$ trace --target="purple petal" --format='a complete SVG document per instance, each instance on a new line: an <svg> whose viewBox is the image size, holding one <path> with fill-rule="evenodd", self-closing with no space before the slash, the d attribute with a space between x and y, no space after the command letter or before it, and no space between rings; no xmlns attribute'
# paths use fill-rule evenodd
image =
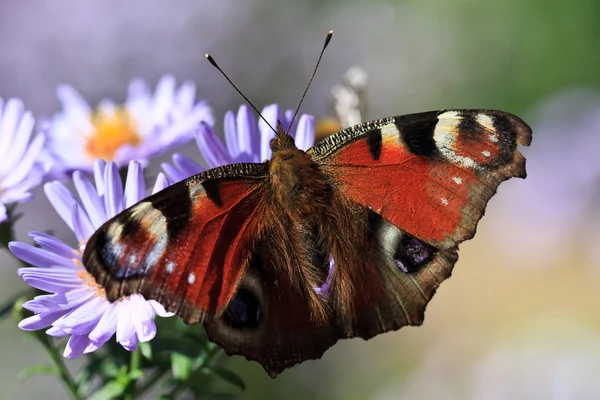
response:
<svg viewBox="0 0 600 400"><path fill-rule="evenodd" d="M69 260L75 257L75 250L60 240L44 232L34 231L29 232L29 236L42 248Z"/></svg>
<svg viewBox="0 0 600 400"><path fill-rule="evenodd" d="M148 302L152 307L157 316L164 317L170 317L175 315L175 314L171 312L167 312L165 308L161 304L154 300L149 300Z"/></svg>
<svg viewBox="0 0 600 400"><path fill-rule="evenodd" d="M15 135L14 142L7 157L0 165L0 174L14 169L18 161L21 160L26 152L33 130L35 120L30 111L24 113L21 117L18 129Z"/></svg>
<svg viewBox="0 0 600 400"><path fill-rule="evenodd" d="M58 318L60 318L64 313L64 311L58 311L45 314L37 314L27 318L21 321L18 325L19 328L26 331L34 331L48 327Z"/></svg>
<svg viewBox="0 0 600 400"><path fill-rule="evenodd" d="M224 145L207 123L201 122L198 128L196 138L197 145L209 167L212 168L223 165L230 164L232 161Z"/></svg>
<svg viewBox="0 0 600 400"><path fill-rule="evenodd" d="M258 162L262 161L259 154L261 144L258 130L257 121L255 117L254 112L251 108L246 105L241 105L238 111L237 118L237 137L240 157L243 153L243 162Z"/></svg>
<svg viewBox="0 0 600 400"><path fill-rule="evenodd" d="M91 341L86 335L73 335L69 340L64 351L63 356L67 358L75 358L81 356L89 345Z"/></svg>
<svg viewBox="0 0 600 400"><path fill-rule="evenodd" d="M131 309L128 307L129 299L124 299L119 305L116 336L117 342L121 344L126 349L133 352L137 347L138 342L134 325L131 319Z"/></svg>
<svg viewBox="0 0 600 400"><path fill-rule="evenodd" d="M9 243L9 250L17 257L28 264L43 268L58 265L72 268L73 264L72 260L50 251L32 246L24 243L14 241Z"/></svg>
<svg viewBox="0 0 600 400"><path fill-rule="evenodd" d="M29 285L37 289L52 293L65 293L81 286L82 282L77 276L73 275L58 274L53 271L50 274L51 269L32 271L37 269L35 268L22 268L17 271L20 277Z"/></svg>
<svg viewBox="0 0 600 400"><path fill-rule="evenodd" d="M23 109L23 105L21 100L16 98L10 98L7 102L2 114L0 117L0 159L4 160L7 158L15 137L16 128Z"/></svg>
<svg viewBox="0 0 600 400"><path fill-rule="evenodd" d="M76 237L79 243L83 243L92 236L96 229L95 229L86 213L85 213L77 203L75 203L72 208L72 212L73 228Z"/></svg>
<svg viewBox="0 0 600 400"><path fill-rule="evenodd" d="M169 182L165 175L163 173L159 173L152 191L152 194L157 193L157 192L162 190L169 186L170 186Z"/></svg>
<svg viewBox="0 0 600 400"><path fill-rule="evenodd" d="M49 336L58 337L62 337L70 335L59 328L52 326L44 332Z"/></svg>
<svg viewBox="0 0 600 400"><path fill-rule="evenodd" d="M283 117L278 105L274 104L265 107L262 111L263 117L268 121L271 126L270 127L262 120L259 121L259 128L261 135L260 160L270 159L271 157L270 141L275 137L275 131L272 129L276 129L278 120L283 122Z"/></svg>
<svg viewBox="0 0 600 400"><path fill-rule="evenodd" d="M62 85L57 88L57 95L63 105L64 113L70 124L79 130L86 134L92 132L93 128L90 122L89 118L91 111L89 106L85 100L81 96L81 95L70 86L66 85Z"/></svg>
<svg viewBox="0 0 600 400"><path fill-rule="evenodd" d="M0 202L0 223L2 223L8 220L8 217L6 207L3 203Z"/></svg>
<svg viewBox="0 0 600 400"><path fill-rule="evenodd" d="M151 114L154 118L154 121L156 125L167 123L167 118L173 103L176 82L174 76L168 74L160 78L155 91L153 109Z"/></svg>
<svg viewBox="0 0 600 400"><path fill-rule="evenodd" d="M55 182L50 182L44 185L44 190L48 199L59 215L68 226L73 230L72 217L71 215L72 211L72 207L77 201L71 192L60 182L54 181Z"/></svg>
<svg viewBox="0 0 600 400"><path fill-rule="evenodd" d="M314 119L311 115L303 114L300 118L298 122L298 126L296 132L295 144L299 149L303 150L307 150L314 145L315 132L315 128Z"/></svg>
<svg viewBox="0 0 600 400"><path fill-rule="evenodd" d="M109 304L105 299L95 295L91 300L85 303L81 306L74 309L53 323L53 325L70 334L78 335L89 334L94 328L106 310L109 306Z"/></svg>
<svg viewBox="0 0 600 400"><path fill-rule="evenodd" d="M38 160L41 151L44 145L46 139L44 135L37 135L31 143L15 169L3 180L2 184L8 187L16 184L25 178L30 172L33 166Z"/></svg>
<svg viewBox="0 0 600 400"><path fill-rule="evenodd" d="M134 295L130 297L131 301L131 305L136 311L131 313L132 317L132 321L138 338L140 342L146 342L152 340L156 334L156 326L153 320L154 315L154 311L151 305L146 302L142 296L138 295Z"/></svg>
<svg viewBox="0 0 600 400"><path fill-rule="evenodd" d="M169 180L175 183L187 178L188 176L184 172L180 170L168 163L161 163L161 167L165 173L167 175ZM155 191L152 192L155 193Z"/></svg>
<svg viewBox="0 0 600 400"><path fill-rule="evenodd" d="M186 175L190 176L198 174L203 172L203 168L194 161L188 157L178 153L173 154L173 160L175 165L179 170L184 172Z"/></svg>
<svg viewBox="0 0 600 400"><path fill-rule="evenodd" d="M105 342L113 336L117 329L118 313L118 306L115 304L110 304L98 322L95 328L88 335L91 340L95 342Z"/></svg>
<svg viewBox="0 0 600 400"><path fill-rule="evenodd" d="M143 170L140 163L135 161L130 161L125 185L125 191L124 195L125 201L125 208L128 208L139 201L145 197L145 190L146 190L144 181Z"/></svg>
<svg viewBox="0 0 600 400"><path fill-rule="evenodd" d="M85 210L91 221L95 227L100 227L107 219L103 201L89 179L85 175L85 174L79 171L75 171L73 174L73 181L83 204Z"/></svg>
<svg viewBox="0 0 600 400"><path fill-rule="evenodd" d="M295 111L293 110L286 110L284 116L284 121L282 121L282 123L284 127L292 137L295 137L295 133L296 131L295 127L291 127L292 119L294 116Z"/></svg>
<svg viewBox="0 0 600 400"><path fill-rule="evenodd" d="M103 196L105 192L105 179L104 181L105 176L106 162L103 160L99 159L94 162L93 169L95 181L96 189L97 187L97 192L99 196Z"/></svg>
<svg viewBox="0 0 600 400"><path fill-rule="evenodd" d="M123 197L123 190L122 181L119 175L118 166L113 162L107 164L104 176L105 188L106 192L104 197L107 217L111 218L124 210Z"/></svg>
<svg viewBox="0 0 600 400"><path fill-rule="evenodd" d="M23 304L23 308L35 313L53 312L61 310L66 312L76 307L78 307L92 298L95 294L95 292L86 287L81 287L80 289L76 289L66 293L59 293L48 295L43 295L37 296L33 299L28 301Z"/></svg>
<svg viewBox="0 0 600 400"><path fill-rule="evenodd" d="M224 118L224 130L225 142L228 151L230 155L234 158L238 156L240 152L238 136L236 118L232 111L227 111ZM240 109L241 112L241 106Z"/></svg>

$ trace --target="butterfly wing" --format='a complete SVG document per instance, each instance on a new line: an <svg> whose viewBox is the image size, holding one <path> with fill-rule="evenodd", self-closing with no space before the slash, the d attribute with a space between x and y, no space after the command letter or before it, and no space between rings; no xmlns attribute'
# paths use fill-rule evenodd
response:
<svg viewBox="0 0 600 400"><path fill-rule="evenodd" d="M517 149L517 144L530 145L531 129L519 118L505 112L486 110L461 110L457 111L436 111L389 118L364 123L341 131L325 139L307 152L333 180L341 192L351 200L371 209L402 229L436 247L450 249L474 235L477 223L483 214L487 203L501 182L512 177L525 177L525 159Z"/></svg>
<svg viewBox="0 0 600 400"><path fill-rule="evenodd" d="M149 299L154 299L183 318L186 323L198 322L208 316L221 313L234 295L238 281L243 274L254 240L260 229L260 202L269 168L264 164L234 164L213 169L186 179L134 205L107 222L90 237L82 260L87 269L105 289L108 299L112 301L126 295L140 293Z"/></svg>

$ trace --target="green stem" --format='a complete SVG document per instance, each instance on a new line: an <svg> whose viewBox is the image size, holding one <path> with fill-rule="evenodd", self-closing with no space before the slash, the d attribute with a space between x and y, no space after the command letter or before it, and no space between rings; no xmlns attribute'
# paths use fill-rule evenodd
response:
<svg viewBox="0 0 600 400"><path fill-rule="evenodd" d="M135 351L131 353L130 362L129 373L132 374L140 370L141 362L141 352L138 345L138 347ZM132 400L134 399L136 384L136 380L132 380L128 387L126 391L125 398L128 400Z"/></svg>
<svg viewBox="0 0 600 400"><path fill-rule="evenodd" d="M78 392L77 387L74 381L65 364L62 356L58 352L56 348L53 344L51 340L44 333L40 332L40 336L38 338L47 352L54 364L57 368L59 372L59 377L63 382L72 398L76 400L83 400L83 399Z"/></svg>

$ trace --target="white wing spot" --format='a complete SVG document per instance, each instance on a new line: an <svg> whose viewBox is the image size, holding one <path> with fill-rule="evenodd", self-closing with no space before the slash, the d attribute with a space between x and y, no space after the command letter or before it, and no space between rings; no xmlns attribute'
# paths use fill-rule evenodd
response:
<svg viewBox="0 0 600 400"><path fill-rule="evenodd" d="M175 267L175 263L171 261L169 261L166 266L166 271L169 275L170 274L174 271Z"/></svg>
<svg viewBox="0 0 600 400"><path fill-rule="evenodd" d="M441 198L441 201L444 206L447 206L449 203L447 199L445 198Z"/></svg>
<svg viewBox="0 0 600 400"><path fill-rule="evenodd" d="M129 264L131 265L136 264L137 260L137 256L134 254L133 254L129 256Z"/></svg>
<svg viewBox="0 0 600 400"><path fill-rule="evenodd" d="M196 279L195 275L194 273L190 273L188 277L188 282L190 285L194 284L194 283Z"/></svg>
<svg viewBox="0 0 600 400"><path fill-rule="evenodd" d="M490 151L486 150L482 151L483 156L486 157L490 157L491 155Z"/></svg>
<svg viewBox="0 0 600 400"><path fill-rule="evenodd" d="M455 183L460 185L461 183L462 185L462 178L458 176L453 177L452 179Z"/></svg>

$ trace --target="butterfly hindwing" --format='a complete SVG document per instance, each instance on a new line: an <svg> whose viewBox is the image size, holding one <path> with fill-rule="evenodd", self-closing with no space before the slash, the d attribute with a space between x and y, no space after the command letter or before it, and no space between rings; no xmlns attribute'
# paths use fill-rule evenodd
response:
<svg viewBox="0 0 600 400"><path fill-rule="evenodd" d="M237 283L246 265L244 261L250 253L261 219L258 213L265 178L268 172L263 164L237 164L217 168L189 178L153 195L131 207L103 225L89 240L83 260L85 266L105 289L110 301L132 293L140 293L149 299L155 299L189 323L197 322L209 315L221 312L234 294Z"/></svg>
<svg viewBox="0 0 600 400"><path fill-rule="evenodd" d="M323 171L331 177L340 191L354 201L377 212L397 226L430 244L443 248L452 248L462 241L471 238L489 200L501 182L512 177L525 177L525 159L517 149L517 144L529 145L532 131L522 120L508 113L486 110L461 110L457 111L438 111L388 118L364 123L341 131L322 141L308 151Z"/></svg>

